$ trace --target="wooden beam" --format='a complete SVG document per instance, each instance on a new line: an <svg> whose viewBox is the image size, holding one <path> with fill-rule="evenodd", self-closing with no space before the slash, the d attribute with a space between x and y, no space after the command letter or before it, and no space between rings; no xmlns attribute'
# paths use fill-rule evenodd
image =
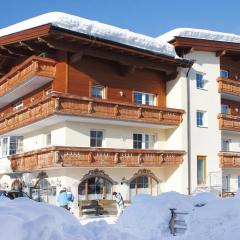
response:
<svg viewBox="0 0 240 240"><path fill-rule="evenodd" d="M216 53L216 57L220 57L226 55L226 50L220 50L222 51L217 51Z"/></svg>
<svg viewBox="0 0 240 240"><path fill-rule="evenodd" d="M32 52L26 49L19 48L7 46L1 46L1 49L6 50L9 54L13 55L22 56L31 56L32 54Z"/></svg>
<svg viewBox="0 0 240 240"><path fill-rule="evenodd" d="M51 48L48 47L45 43L43 44L37 44L33 42L25 42L21 41L19 42L20 46L22 46L26 48L34 53L35 52L41 52L39 53L46 52L52 54L56 53L55 52L55 50Z"/></svg>
<svg viewBox="0 0 240 240"><path fill-rule="evenodd" d="M166 74L166 79L167 81L174 80L177 78L178 74L177 70L176 72L175 72L171 74Z"/></svg>
<svg viewBox="0 0 240 240"><path fill-rule="evenodd" d="M74 63L79 62L81 61L84 54L84 52L83 51L79 51L79 52L73 54L70 59L70 63Z"/></svg>

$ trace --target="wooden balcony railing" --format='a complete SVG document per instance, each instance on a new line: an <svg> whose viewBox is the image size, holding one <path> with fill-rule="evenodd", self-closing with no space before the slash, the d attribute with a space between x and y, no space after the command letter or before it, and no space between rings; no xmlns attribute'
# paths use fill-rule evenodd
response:
<svg viewBox="0 0 240 240"><path fill-rule="evenodd" d="M240 167L240 152L221 152L217 155L219 155L220 161L220 166L223 168L230 167L228 168L235 167Z"/></svg>
<svg viewBox="0 0 240 240"><path fill-rule="evenodd" d="M240 81L238 80L234 80L226 78L219 77L217 80L218 84L218 89L219 93L225 93L234 95L238 95L239 97L240 93Z"/></svg>
<svg viewBox="0 0 240 240"><path fill-rule="evenodd" d="M178 126L182 121L183 110L164 108L149 106L141 106L139 105L111 102L103 100L95 100L91 99L53 93L52 95L46 96L42 99L32 103L30 105L23 108L18 111L12 112L9 115L0 115L0 134L2 134L27 125L37 121L56 114L85 117L89 117L125 121L130 121L163 125L169 125Z"/></svg>
<svg viewBox="0 0 240 240"><path fill-rule="evenodd" d="M32 77L40 76L49 78L53 78L55 77L56 69L55 67L56 63L55 61L50 59L34 56L32 56L22 63L21 64L14 68L0 79L0 96L2 96L11 91L18 86L22 84Z"/></svg>
<svg viewBox="0 0 240 240"><path fill-rule="evenodd" d="M183 160L184 151L173 151L169 150L165 151L157 150L125 149L90 148L89 148L73 147L50 147L11 156L10 157L12 169L15 171L30 171L28 170L56 167L125 167L150 167L173 166L181 164Z"/></svg>
<svg viewBox="0 0 240 240"><path fill-rule="evenodd" d="M227 114L220 114L218 115L219 123L219 129L223 130L236 131L240 131L240 116L235 116Z"/></svg>

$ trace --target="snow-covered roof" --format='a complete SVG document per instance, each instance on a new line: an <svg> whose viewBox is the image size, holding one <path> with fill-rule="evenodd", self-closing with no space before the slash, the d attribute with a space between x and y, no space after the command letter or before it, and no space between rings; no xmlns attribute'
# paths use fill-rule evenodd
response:
<svg viewBox="0 0 240 240"><path fill-rule="evenodd" d="M90 36L112 41L141 49L150 51L157 54L161 54L176 58L178 57L173 46L165 42L160 41L154 38L133 32L126 29L122 29L117 27L101 23L96 21L90 20L60 12L50 12L18 23L14 25L4 28L0 29L0 37L4 36L46 24L50 23L54 26L69 30L80 33L86 34Z"/></svg>
<svg viewBox="0 0 240 240"><path fill-rule="evenodd" d="M185 28L176 28L178 29L174 29L156 38L158 40L168 42L172 40L176 37L178 36L181 37L191 38L209 40L216 41L229 42L236 43L240 43L240 36L235 34L221 32L217 32L208 30L201 29Z"/></svg>

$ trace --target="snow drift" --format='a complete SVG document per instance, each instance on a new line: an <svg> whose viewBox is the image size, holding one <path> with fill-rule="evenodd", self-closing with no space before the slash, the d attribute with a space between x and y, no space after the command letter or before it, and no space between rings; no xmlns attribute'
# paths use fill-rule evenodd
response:
<svg viewBox="0 0 240 240"><path fill-rule="evenodd" d="M97 21L90 20L76 16L60 12L50 12L24 21L8 27L0 29L0 37L4 36L43 25L50 23L54 26L79 33L85 34L90 36L112 41L115 42L146 50L159 54L163 54L171 57L178 58L178 57L173 46L165 42L162 42L151 37L133 32L126 29L122 29L117 27L101 23Z"/></svg>
<svg viewBox="0 0 240 240"><path fill-rule="evenodd" d="M223 199L208 193L202 193L195 196L189 196L183 195L174 192L164 193L156 197L145 195L136 196L133 200L133 204L126 209L116 224L109 225L104 220L89 223L82 226L74 216L64 209L55 206L42 203L38 203L28 199L23 199L10 200L6 198L0 198L0 229L1 239L16 240L109 240L134 240L156 240L160 239L167 240L190 240L194 239L201 240L230 240L240 239L240 230L239 226L240 218L240 200L239 196L233 198ZM169 227L170 213L169 208L177 208L177 210L190 213L186 216L187 229L185 234L173 237L169 231Z"/></svg>

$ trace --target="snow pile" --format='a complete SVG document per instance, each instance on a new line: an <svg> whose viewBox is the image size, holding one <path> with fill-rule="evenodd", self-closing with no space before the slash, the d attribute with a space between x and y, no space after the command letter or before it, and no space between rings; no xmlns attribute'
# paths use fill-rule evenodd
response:
<svg viewBox="0 0 240 240"><path fill-rule="evenodd" d="M239 196L233 198L223 199L208 193L202 193L195 196L189 196L183 195L173 192L164 193L156 197L145 195L136 196L133 200L133 204L126 209L116 224L108 224L106 221L102 220L81 225L77 219L64 209L55 206L42 203L38 203L28 199L21 199L11 200L4 198L0 198L0 229L1 239L16 240L80 240L107 240L111 239L118 240L155 240L159 239L166 240L190 240L194 239L201 240L230 240L240 239L240 230L239 226L240 218L240 200ZM172 236L169 230L170 213L169 208L177 208L177 211L190 213L185 218L187 225L187 231L183 234Z"/></svg>
<svg viewBox="0 0 240 240"><path fill-rule="evenodd" d="M191 38L208 40L219 41L236 43L240 43L240 37L239 35L221 32L217 32L208 30L201 29L185 28L179 28L172 30L156 38L157 40L164 41L168 42L172 40L176 37L178 36L181 37Z"/></svg>
<svg viewBox="0 0 240 240"><path fill-rule="evenodd" d="M159 54L163 54L172 57L178 58L175 51L174 47L168 43L159 41L154 38L133 32L126 29L122 29L117 27L90 20L60 12L51 12L27 20L5 28L0 29L0 37L28 29L50 23L54 26L69 30L80 33L86 34L93 37L96 37L107 40L146 50Z"/></svg>

